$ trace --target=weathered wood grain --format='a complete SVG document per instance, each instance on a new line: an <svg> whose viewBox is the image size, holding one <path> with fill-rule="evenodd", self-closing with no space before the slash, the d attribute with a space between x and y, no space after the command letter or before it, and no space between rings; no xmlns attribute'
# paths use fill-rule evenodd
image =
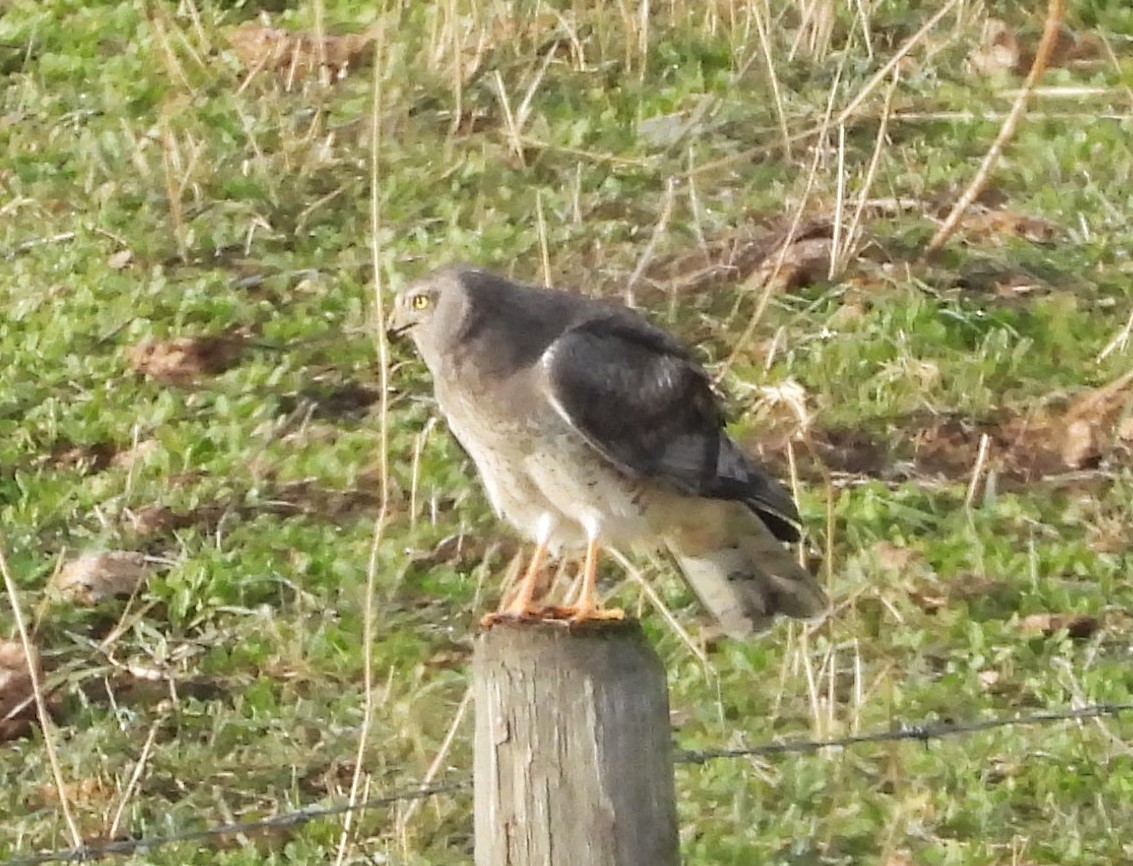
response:
<svg viewBox="0 0 1133 866"><path fill-rule="evenodd" d="M497 625L478 639L474 660L476 715L475 746L475 866L675 866L679 861L668 700L664 669L636 623L606 623L571 629L558 623Z"/></svg>

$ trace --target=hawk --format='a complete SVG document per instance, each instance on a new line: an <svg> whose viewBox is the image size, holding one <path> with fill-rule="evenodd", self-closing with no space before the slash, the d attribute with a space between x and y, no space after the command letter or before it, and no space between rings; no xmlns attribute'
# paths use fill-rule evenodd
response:
<svg viewBox="0 0 1133 866"><path fill-rule="evenodd" d="M470 265L443 267L407 285L395 299L389 332L410 334L433 379L436 401L453 434L473 460L494 511L536 545L516 595L500 612L485 618L485 626L501 619L568 618L573 622L622 618L622 611L601 608L595 597L599 546L667 547L700 600L730 636L741 637L766 628L776 614L807 619L823 616L829 605L824 591L782 544L799 540L799 514L790 493L741 451L725 431L722 410L705 371L673 336L627 306L570 292L521 284ZM533 596L546 555L585 549L580 598L569 608L540 607Z"/></svg>

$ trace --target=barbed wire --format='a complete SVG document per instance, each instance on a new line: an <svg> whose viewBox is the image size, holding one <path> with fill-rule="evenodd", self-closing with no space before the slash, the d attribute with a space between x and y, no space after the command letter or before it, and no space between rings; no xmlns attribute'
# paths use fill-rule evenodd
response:
<svg viewBox="0 0 1133 866"><path fill-rule="evenodd" d="M1041 725L1059 722L1117 716L1133 711L1133 703L1108 703L1087 705L1071 709L1042 712L1026 716L1001 717L965 723L953 722L929 722L913 725L902 725L892 730L878 731L824 740L794 740L766 743L750 747L710 750L696 750L679 753L674 760L679 763L703 764L710 760L791 753L802 754L815 752L828 748L843 748L874 743L915 740L928 744L931 740L972 734L1002 728Z"/></svg>
<svg viewBox="0 0 1133 866"><path fill-rule="evenodd" d="M831 748L845 748L885 742L916 741L924 743L953 736L965 736L997 729L1042 725L1117 716L1133 711L1133 703L1104 703L1042 712L1024 716L1006 716L963 723L934 721L830 739L775 741L744 748L697 750L677 752L674 763L702 765L712 760L785 754L808 754ZM456 778L441 783L411 787L354 803L347 802L324 806L311 806L263 819L237 822L165 835L113 841L20 856L0 862L0 866L37 866L48 863L81 861L113 855L130 854L178 843L297 826L316 820L471 789L471 778Z"/></svg>
<svg viewBox="0 0 1133 866"><path fill-rule="evenodd" d="M253 833L264 830L294 827L319 819L391 805L400 802L422 799L471 788L471 778L407 789L353 803L348 802L325 806L311 806L263 819L238 822L158 836L118 840L17 857L0 862L0 866L36 866L47 863L80 861L104 857L109 855L130 854L178 843L196 841L214 837Z"/></svg>

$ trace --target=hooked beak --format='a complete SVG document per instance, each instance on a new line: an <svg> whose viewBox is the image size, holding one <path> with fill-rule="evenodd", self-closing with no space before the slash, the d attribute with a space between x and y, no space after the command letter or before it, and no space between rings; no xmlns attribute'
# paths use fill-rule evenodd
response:
<svg viewBox="0 0 1133 866"><path fill-rule="evenodd" d="M404 309L399 299L395 304L386 327L386 336L391 339L396 339L401 337L412 328L413 323L405 320Z"/></svg>

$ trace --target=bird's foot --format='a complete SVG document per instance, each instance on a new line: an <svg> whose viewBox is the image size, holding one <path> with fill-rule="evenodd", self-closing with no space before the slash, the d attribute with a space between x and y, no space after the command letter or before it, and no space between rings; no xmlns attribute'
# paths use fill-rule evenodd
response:
<svg viewBox="0 0 1133 866"><path fill-rule="evenodd" d="M482 616L480 623L482 628L487 630L500 623L533 623L556 619L558 618L553 612L553 608L542 606L531 605L523 607L507 607L501 610Z"/></svg>
<svg viewBox="0 0 1133 866"><path fill-rule="evenodd" d="M531 606L524 608L508 608L488 614L481 618L481 627L487 630L501 623L523 623L558 622L570 625L592 622L621 621L625 620L625 612L619 608L599 608L592 606L569 606L548 605L544 606Z"/></svg>
<svg viewBox="0 0 1133 866"><path fill-rule="evenodd" d="M592 605L579 605L559 609L566 619L572 624L595 622L624 621L626 617L624 610L617 608L599 608Z"/></svg>

